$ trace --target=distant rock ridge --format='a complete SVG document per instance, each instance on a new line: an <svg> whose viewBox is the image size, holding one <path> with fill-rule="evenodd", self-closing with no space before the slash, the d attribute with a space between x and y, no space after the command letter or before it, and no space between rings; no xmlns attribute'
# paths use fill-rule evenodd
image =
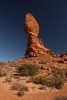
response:
<svg viewBox="0 0 67 100"><path fill-rule="evenodd" d="M51 55L55 55L51 52L52 51L44 47L44 45L42 41L38 36L39 32L39 25L36 20L33 16L33 15L29 13L27 14L26 15L24 25L24 29L25 31L28 35L28 39L27 48L25 53L25 57L36 57L42 55L48 54Z"/></svg>

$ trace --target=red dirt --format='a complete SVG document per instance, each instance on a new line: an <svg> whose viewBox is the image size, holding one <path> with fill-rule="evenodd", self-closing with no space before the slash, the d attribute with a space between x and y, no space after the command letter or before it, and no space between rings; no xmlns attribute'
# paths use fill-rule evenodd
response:
<svg viewBox="0 0 67 100"><path fill-rule="evenodd" d="M16 92L15 92L11 90L10 91L9 85L8 85L5 83L3 83L4 79L5 78L0 78L0 100L53 100L54 96L67 96L67 84L64 85L63 89L59 90L50 89L46 90L44 90L44 92L39 93L41 92L37 93L29 93L29 92L24 94L24 96L20 97L19 98L16 94L15 96Z"/></svg>

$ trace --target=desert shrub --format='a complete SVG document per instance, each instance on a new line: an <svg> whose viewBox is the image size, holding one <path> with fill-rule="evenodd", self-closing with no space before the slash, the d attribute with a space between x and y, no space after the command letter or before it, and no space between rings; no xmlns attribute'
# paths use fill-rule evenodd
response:
<svg viewBox="0 0 67 100"><path fill-rule="evenodd" d="M54 67L52 69L52 73L54 76L59 75L62 77L65 77L65 73L63 69Z"/></svg>
<svg viewBox="0 0 67 100"><path fill-rule="evenodd" d="M16 82L14 83L13 84L11 87L12 90L23 91L28 91L28 87Z"/></svg>
<svg viewBox="0 0 67 100"><path fill-rule="evenodd" d="M2 75L2 69L0 67L0 78Z"/></svg>
<svg viewBox="0 0 67 100"><path fill-rule="evenodd" d="M67 82L67 69L63 69L65 75L65 79Z"/></svg>
<svg viewBox="0 0 67 100"><path fill-rule="evenodd" d="M47 85L48 81L48 78L45 76L38 76L34 78L33 77L33 82L37 84Z"/></svg>
<svg viewBox="0 0 67 100"><path fill-rule="evenodd" d="M67 69L61 69L53 67L52 68L52 75L48 76L42 76L44 75L40 76L37 76L33 78L32 77L32 81L37 84L40 84L45 85L49 87L53 87L59 89L61 89L63 86L66 80L67 74Z"/></svg>
<svg viewBox="0 0 67 100"><path fill-rule="evenodd" d="M58 89L62 88L62 87L64 84L65 80L61 77L59 75L57 76L53 76L48 78L47 76L40 76L33 78L33 82L37 84L40 84L45 85L49 87L54 87Z"/></svg>
<svg viewBox="0 0 67 100"><path fill-rule="evenodd" d="M62 87L64 84L66 79L65 72L63 69L53 67L52 70L52 77L49 77L49 81L48 84L49 82L48 86L50 87L54 87L58 89L62 88Z"/></svg>
<svg viewBox="0 0 67 100"><path fill-rule="evenodd" d="M24 91L20 91L15 95L19 96L23 96L24 95Z"/></svg>
<svg viewBox="0 0 67 100"><path fill-rule="evenodd" d="M23 96L25 92L29 91L28 90L28 87L19 83L16 82L12 84L11 89L12 90L18 91L17 92L17 94L15 95L19 96Z"/></svg>
<svg viewBox="0 0 67 100"><path fill-rule="evenodd" d="M44 64L48 61L41 59L43 60L39 61L39 64Z"/></svg>
<svg viewBox="0 0 67 100"><path fill-rule="evenodd" d="M35 64L24 64L20 65L17 69L17 72L21 74L19 75L26 76L31 76L36 75L39 70L39 66Z"/></svg>
<svg viewBox="0 0 67 100"><path fill-rule="evenodd" d="M64 79L66 82L67 78L67 69L61 68L52 68L52 72L53 76L57 76L58 75Z"/></svg>
<svg viewBox="0 0 67 100"><path fill-rule="evenodd" d="M54 100L67 100L67 96L56 96L55 95Z"/></svg>
<svg viewBox="0 0 67 100"><path fill-rule="evenodd" d="M0 77L7 75L6 74L6 72L2 69L4 68L0 67Z"/></svg>
<svg viewBox="0 0 67 100"><path fill-rule="evenodd" d="M6 84L7 82L10 83L12 82L12 80L11 76L7 76L5 79Z"/></svg>
<svg viewBox="0 0 67 100"><path fill-rule="evenodd" d="M46 88L46 86L44 85L42 85L38 88L41 90L47 89Z"/></svg>
<svg viewBox="0 0 67 100"><path fill-rule="evenodd" d="M49 78L48 86L50 87L54 87L58 89L61 89L64 84L65 80L59 75L55 76Z"/></svg>

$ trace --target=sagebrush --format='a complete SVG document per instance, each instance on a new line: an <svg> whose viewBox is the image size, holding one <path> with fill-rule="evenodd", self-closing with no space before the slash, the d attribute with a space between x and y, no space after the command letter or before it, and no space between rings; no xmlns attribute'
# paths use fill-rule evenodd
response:
<svg viewBox="0 0 67 100"><path fill-rule="evenodd" d="M23 64L17 67L17 72L21 74L19 75L26 76L31 76L36 75L39 70L39 66L35 64Z"/></svg>

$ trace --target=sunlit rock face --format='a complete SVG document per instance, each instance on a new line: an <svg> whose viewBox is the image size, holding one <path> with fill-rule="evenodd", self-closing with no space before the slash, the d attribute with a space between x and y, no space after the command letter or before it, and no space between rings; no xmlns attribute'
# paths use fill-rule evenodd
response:
<svg viewBox="0 0 67 100"><path fill-rule="evenodd" d="M39 25L37 21L33 16L32 14L28 13L28 15L27 13L25 17L24 28L25 31L28 35L28 39L27 48L25 53L25 57L36 57L42 55L48 54L52 54L52 53L49 49L45 48L43 43L41 39L38 37L39 31Z"/></svg>
<svg viewBox="0 0 67 100"><path fill-rule="evenodd" d="M29 13L27 14L26 15L24 25L24 30L29 34L33 34L38 36L39 30L39 26L36 20L33 16L33 15Z"/></svg>

